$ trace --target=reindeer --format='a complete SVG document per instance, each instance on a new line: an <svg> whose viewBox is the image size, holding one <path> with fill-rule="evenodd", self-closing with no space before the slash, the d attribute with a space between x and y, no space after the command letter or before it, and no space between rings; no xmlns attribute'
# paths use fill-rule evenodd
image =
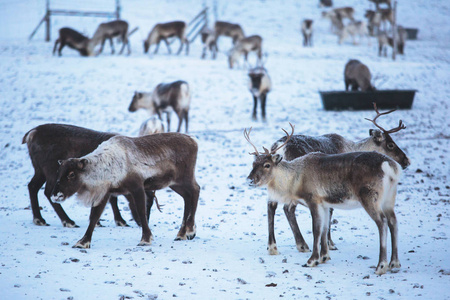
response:
<svg viewBox="0 0 450 300"><path fill-rule="evenodd" d="M217 45L218 43L218 39L220 36L224 36L231 37L233 45L234 45L239 41L245 38L245 36L243 30L240 25L222 21L216 21L214 27L215 37L215 41Z"/></svg>
<svg viewBox="0 0 450 300"><path fill-rule="evenodd" d="M332 12L338 16L342 20L346 18L347 18L352 21L354 21L354 16L353 18L354 13L354 9L351 7L339 7L341 8L336 8L330 11Z"/></svg>
<svg viewBox="0 0 450 300"><path fill-rule="evenodd" d="M332 4L332 0L320 0L319 3L319 7L332 7L333 3Z"/></svg>
<svg viewBox="0 0 450 300"><path fill-rule="evenodd" d="M383 51L385 58L387 55L387 45L388 45L393 48L394 46L393 38L387 35L386 32L381 32L378 36L378 40L379 50L378 54L380 57ZM404 55L404 49L406 42L407 37L407 33L405 29L401 26L397 26L397 33L398 31L397 40L397 52L402 55Z"/></svg>
<svg viewBox="0 0 450 300"><path fill-rule="evenodd" d="M396 110L380 113L374 102L374 107L376 115L373 120L367 119L381 130L373 129L369 129L369 137L360 141L354 142L347 139L337 134L328 134L316 137L312 136L298 135L293 136L286 143L286 137L281 138L271 146L271 152L281 154L286 160L290 161L312 152L321 152L327 154L336 154L359 151L376 151L392 158L405 170L410 164L410 160L403 151L399 148L389 134L394 133L406 128L401 120L398 127L388 130L386 130L377 123L377 120L380 116L389 114ZM309 252L309 248L301 233L295 216L296 204L286 204L283 208L293 233L298 251L303 252ZM268 215L269 233L268 246L269 254L274 255L279 254L276 242L274 230L274 218L278 203L268 200ZM331 237L331 232L329 229L328 236L329 249L333 250L337 249ZM330 222L333 211L331 208L330 213ZM284 147L279 145L284 144Z"/></svg>
<svg viewBox="0 0 450 300"><path fill-rule="evenodd" d="M366 10L365 17L366 17L368 21L369 26L368 24L370 34L374 34L376 28L376 33L379 34L380 32L381 24L385 24L388 22L392 25L394 21L394 17L393 12L391 9L380 9L376 11L370 10ZM387 28L386 24L383 29L386 30Z"/></svg>
<svg viewBox="0 0 450 300"><path fill-rule="evenodd" d="M361 43L363 36L367 37L368 43L370 45L369 33L368 30L367 25L365 22L361 21L354 21L344 26L340 32L339 33L339 38L338 43L340 44L350 35L352 38L352 44L357 45L355 38L356 34L360 37L359 39Z"/></svg>
<svg viewBox="0 0 450 300"><path fill-rule="evenodd" d="M176 112L179 120L177 131L178 133L180 131L183 120L185 121L185 129L188 133L189 108L191 99L190 89L188 83L185 81L177 81L170 83L159 83L151 93L141 92L135 92L128 110L134 112L140 108L145 109L152 115L157 114L161 121L162 119L161 112L166 113L168 129L170 132L170 117L172 110Z"/></svg>
<svg viewBox="0 0 450 300"><path fill-rule="evenodd" d="M139 136L152 135L150 134L160 133L164 133L164 127L161 120L157 117L156 116L152 116L141 124L139 131Z"/></svg>
<svg viewBox="0 0 450 300"><path fill-rule="evenodd" d="M142 237L138 246L151 245L152 234L146 218L145 190L158 190L169 187L183 198L185 203L183 221L175 240L193 239L196 235L195 216L199 195L200 188L195 179L195 168L198 150L198 146L194 139L186 135L177 133L163 133L134 138L123 136L116 136L103 143L93 152L80 158L73 158L62 161L58 170L57 181L51 193L52 201L59 203L76 193L79 199L92 208L89 225L85 234L73 247L78 248L90 248L93 230L102 213L109 198L114 195L124 195L136 208L142 226Z"/></svg>
<svg viewBox="0 0 450 300"><path fill-rule="evenodd" d="M312 46L312 42L313 26L313 20L309 19L304 19L302 22L301 29L303 36L303 46Z"/></svg>
<svg viewBox="0 0 450 300"><path fill-rule="evenodd" d="M212 54L212 58L215 59L217 54L218 50L217 44L215 39L215 35L214 31L210 29L205 26L201 31L201 40L203 45L203 49L201 58L204 59L206 56L207 49L209 49L210 50Z"/></svg>
<svg viewBox="0 0 450 300"><path fill-rule="evenodd" d="M39 226L49 226L40 213L38 198L38 193L41 187L45 184L44 194L47 198L60 219L64 227L79 227L74 221L69 218L60 204L54 203L50 200L51 194L57 180L56 175L59 165L57 161L74 157L81 157L95 150L100 144L116 135L115 133L100 132L76 126L61 124L43 124L32 129L25 134L21 144L27 144L29 154L35 173L28 186L31 207L33 215L33 223ZM117 203L117 197L112 196L110 200L111 206L113 210L115 222L117 226L128 226L120 213Z"/></svg>
<svg viewBox="0 0 450 300"><path fill-rule="evenodd" d="M335 34L339 34L342 30L344 27L344 25L340 16L333 11L328 11L330 12L323 11L322 13L322 17L330 20L330 31Z"/></svg>
<svg viewBox="0 0 450 300"><path fill-rule="evenodd" d="M376 7L376 10L379 10L379 5L384 3L387 4L388 8L391 8L391 0L369 0L369 1L374 3Z"/></svg>
<svg viewBox="0 0 450 300"><path fill-rule="evenodd" d="M253 97L254 103L252 118L254 120L258 119L256 114L258 99L260 100L261 110L263 121L266 121L266 109L265 111L266 104L267 94L271 89L271 81L267 71L264 67L256 67L249 70L248 74L249 78L248 85L250 91Z"/></svg>
<svg viewBox="0 0 450 300"><path fill-rule="evenodd" d="M169 54L171 54L171 50L167 38L173 37L177 37L180 41L180 46L177 53L178 56L181 52L184 44L186 47L186 56L189 52L189 42L186 37L186 23L182 21L175 21L171 22L165 23L160 23L156 24L150 32L147 39L144 42L144 53L148 52L152 44L157 44L154 53L155 55L158 51L160 43L162 39L166 44Z"/></svg>
<svg viewBox="0 0 450 300"><path fill-rule="evenodd" d="M81 56L93 56L93 44L91 40L87 37L73 29L68 27L64 27L59 30L59 36L54 45L53 52L54 56L59 43L58 55L60 56L62 55L61 51L66 45L73 49L78 51Z"/></svg>
<svg viewBox="0 0 450 300"><path fill-rule="evenodd" d="M242 39L238 42L235 45L229 52L228 57L229 68L232 69L234 65L238 62L240 58L243 54L246 62L247 62L249 52L255 52L258 58L258 63L260 63L262 58L262 38L258 35L253 35Z"/></svg>
<svg viewBox="0 0 450 300"><path fill-rule="evenodd" d="M347 92L350 86L352 91L356 91L359 89L364 92L367 91L374 91L375 87L371 84L372 76L368 67L364 64L358 60L352 59L346 63L344 71L344 76L345 88Z"/></svg>
<svg viewBox="0 0 450 300"><path fill-rule="evenodd" d="M251 141L249 136L251 129L243 132L245 137L255 150L251 155L255 155L252 170L247 179L250 186L257 187L267 186L270 201L280 202L286 205L295 205L299 203L309 208L313 222L313 228L314 242L312 255L304 266L313 267L330 260L327 234L330 224L329 220L330 208L338 208L345 209L363 207L376 224L379 231L380 244L379 261L375 272L378 276L384 274L390 269L401 267L398 257L398 229L396 217L394 210L397 187L401 173L401 168L397 162L385 155L375 152L355 152L339 154L326 154L318 152L312 152L291 161L283 160L281 155L275 152L288 143L294 132L294 126L290 123L292 130L291 135L286 132L286 142L272 151L265 149L265 153L259 153L256 147ZM392 240L392 251L390 264L387 260L387 230L389 226Z"/></svg>
<svg viewBox="0 0 450 300"><path fill-rule="evenodd" d="M123 45L119 53L121 55L126 45L128 48L128 56L131 52L130 46L128 38L128 26L129 26L127 22L122 20L117 20L109 22L105 23L101 23L94 34L92 40L95 48L97 44L101 43L101 47L98 54L102 53L103 49L106 39L110 39L109 40L111 48L111 54L115 53L112 37L120 37Z"/></svg>

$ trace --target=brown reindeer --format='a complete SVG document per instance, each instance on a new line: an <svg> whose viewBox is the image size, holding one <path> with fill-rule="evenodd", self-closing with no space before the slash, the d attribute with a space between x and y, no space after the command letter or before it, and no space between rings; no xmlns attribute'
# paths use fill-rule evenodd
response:
<svg viewBox="0 0 450 300"><path fill-rule="evenodd" d="M58 55L60 56L62 55L61 51L66 45L71 48L78 51L81 56L93 56L93 45L92 40L73 29L68 27L64 27L59 30L59 36L54 45L53 52L54 56L59 43Z"/></svg>
<svg viewBox="0 0 450 300"><path fill-rule="evenodd" d="M124 195L131 204L135 207L142 226L142 237L138 246L151 245L152 234L147 222L145 198L147 190L158 190L169 187L183 198L185 203L183 221L175 240L193 239L196 234L195 218L200 188L195 179L195 169L198 147L194 139L186 135L177 133L162 133L135 138L116 136L103 143L93 152L80 158L73 158L62 161L58 171L57 180L51 195L52 201L59 203L76 193L78 197L87 205L92 207L90 218L90 223L84 236L75 244L75 248L90 248L91 239L94 228L102 213L108 200L111 196Z"/></svg>
<svg viewBox="0 0 450 300"><path fill-rule="evenodd" d="M286 137L281 138L271 146L271 152L277 153L283 156L286 160L290 161L312 152L321 152L327 154L336 154L357 151L375 151L391 157L405 169L410 165L410 160L399 146L395 143L390 134L406 128L400 119L398 127L388 130L383 129L376 121L381 116L392 113L395 110L380 113L374 103L376 115L373 120L367 119L373 123L380 130L374 129L369 129L369 137L357 142L351 141L337 134L328 134L316 137L312 136L298 135L293 135L285 145ZM290 204L283 207L286 216L293 233L298 251L303 252L308 252L309 248L304 239L300 231L295 215L296 205ZM268 214L269 234L268 249L270 255L277 255L278 251L275 238L274 225L274 218L278 203L269 200L268 205ZM331 237L331 233L329 229L328 234L329 249L333 250L337 249ZM330 215L330 222L333 210L331 208ZM280 147L283 143L285 147Z"/></svg>
<svg viewBox="0 0 450 300"><path fill-rule="evenodd" d="M144 42L144 53L148 52L152 44L157 44L154 53L155 55L158 51L160 43L162 39L166 44L169 54L171 54L171 50L167 38L173 37L177 37L180 41L180 46L177 54L178 56L181 52L184 44L186 48L186 56L189 52L189 42L186 37L186 23L182 21L172 21L174 22L162 23L156 24L150 32L147 39Z"/></svg>
<svg viewBox="0 0 450 300"><path fill-rule="evenodd" d="M229 51L228 58L229 68L232 69L233 67L239 60L242 55L244 56L246 63L248 60L248 56L249 52L255 52L258 59L258 63L261 63L262 55L262 38L258 35L253 35L242 39L237 42L233 48Z"/></svg>
<svg viewBox="0 0 450 300"><path fill-rule="evenodd" d="M263 121L266 121L266 106L267 94L271 91L272 85L271 80L266 69L263 67L256 67L249 70L248 75L249 76L248 87L253 97L254 102L252 118L253 120L257 120L257 108L258 100L259 98L261 109L261 113Z"/></svg>
<svg viewBox="0 0 450 300"><path fill-rule="evenodd" d="M398 257L398 229L396 217L394 210L397 186L401 173L401 167L393 160L387 156L376 152L354 152L339 154L326 154L318 152L310 153L291 161L283 160L281 154L276 154L277 150L286 145L294 133L294 128L291 124L292 134L286 132L286 142L270 152L266 148L264 153L260 153L250 140L250 132L244 131L244 135L247 140L255 149L253 167L247 179L250 185L256 187L267 186L270 201L278 202L288 205L295 205L299 203L309 208L313 221L313 232L314 238L313 251L305 266L312 267L330 260L327 234L330 224L329 220L330 208L348 209L362 207L375 222L379 230L380 248L378 264L375 273L379 275L384 274L390 269L401 267ZM387 260L387 230L389 226L392 240L392 251L390 264Z"/></svg>
<svg viewBox="0 0 450 300"><path fill-rule="evenodd" d="M233 44L234 46L237 42L245 37L243 30L240 25L222 21L216 21L214 27L215 36L215 40L216 44L218 43L218 39L220 36L224 36L231 37L232 39Z"/></svg>
<svg viewBox="0 0 450 300"><path fill-rule="evenodd" d="M375 87L371 84L372 76L368 67L364 64L358 60L352 59L346 63L344 71L344 76L345 88L347 92L350 86L352 91L356 91L360 89L362 92L369 91L374 91Z"/></svg>
<svg viewBox="0 0 450 300"><path fill-rule="evenodd" d="M185 126L186 132L188 131L189 111L191 97L189 85L186 81L180 81L182 80L169 83L161 83L156 86L153 92L149 93L143 92L135 92L129 107L129 112L134 112L139 109L146 109L149 113L151 115L157 114L160 119L162 119L162 112L166 113L168 127L168 131L170 131L170 117L172 110L175 111L179 119L177 131L178 133L180 131L183 120L185 121Z"/></svg>
<svg viewBox="0 0 450 300"><path fill-rule="evenodd" d="M375 34L379 34L381 30L382 24L384 24L383 28L384 27L385 32L387 29L386 23L388 22L392 27L394 20L393 10L389 9L380 9L376 11L370 10L366 10L366 12L364 16L367 18L368 22L368 26L370 34L374 35Z"/></svg>
<svg viewBox="0 0 450 300"><path fill-rule="evenodd" d="M109 22L105 23L101 23L94 34L92 39L94 47L100 43L101 43L101 47L98 54L102 53L103 49L106 39L108 39L110 43L111 49L111 53L114 55L115 51L112 38L116 37L120 37L123 45L119 53L121 55L126 45L128 48L128 56L131 52L130 45L128 39L128 26L129 26L127 22L122 20L116 20Z"/></svg>

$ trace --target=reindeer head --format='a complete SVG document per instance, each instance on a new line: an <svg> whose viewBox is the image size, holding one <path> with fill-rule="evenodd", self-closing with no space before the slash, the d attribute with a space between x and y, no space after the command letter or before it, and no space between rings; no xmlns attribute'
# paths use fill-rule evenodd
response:
<svg viewBox="0 0 450 300"><path fill-rule="evenodd" d="M145 40L144 41L144 45L143 43L144 49L144 53L147 53L149 49L150 45L149 41Z"/></svg>
<svg viewBox="0 0 450 300"><path fill-rule="evenodd" d="M250 186L261 186L265 185L269 183L272 177L273 171L276 167L282 160L282 156L278 154L275 154L277 150L285 146L290 139L293 135L294 131L294 126L290 123L289 123L292 129L292 133L288 134L286 130L281 129L286 133L287 137L286 141L281 145L274 149L270 151L267 148L263 147L264 153L260 154L257 149L255 145L250 141L249 135L251 131L251 127L248 132L244 129L244 136L249 143L254 147L255 151L249 155L255 155L255 159L253 163L253 168L247 179Z"/></svg>
<svg viewBox="0 0 450 300"><path fill-rule="evenodd" d="M130 112L134 112L140 108L140 104L139 106L140 101L143 97L143 93L135 91L131 102L128 109Z"/></svg>
<svg viewBox="0 0 450 300"><path fill-rule="evenodd" d="M380 113L377 108L376 103L373 103L377 116L373 120L366 118L366 120L370 121L381 130L372 129L368 130L374 144L374 148L373 150L384 154L392 158L396 161L405 169L410 165L410 161L406 154L398 147L394 141L390 136L391 133L394 133L406 128L401 119L399 122L399 126L390 130L386 130L376 123L378 117L394 112L396 109L391 110L383 113Z"/></svg>
<svg viewBox="0 0 450 300"><path fill-rule="evenodd" d="M57 180L55 185L51 193L51 200L57 203L65 201L69 197L76 193L81 187L82 183L80 179L80 175L84 170L88 163L87 159L70 158L70 159L59 161L60 166L57 172Z"/></svg>

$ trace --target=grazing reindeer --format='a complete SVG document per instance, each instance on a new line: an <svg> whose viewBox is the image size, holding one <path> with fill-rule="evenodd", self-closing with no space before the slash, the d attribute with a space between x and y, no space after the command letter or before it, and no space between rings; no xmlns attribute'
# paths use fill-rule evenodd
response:
<svg viewBox="0 0 450 300"><path fill-rule="evenodd" d="M359 39L361 43L363 36L367 37L368 43L370 45L369 33L368 30L367 25L365 22L361 21L355 21L348 24L343 27L339 34L339 38L338 43L341 44L349 35L352 37L352 41L354 45L357 45L355 38L356 34L360 37Z"/></svg>
<svg viewBox="0 0 450 300"><path fill-rule="evenodd" d="M148 52L152 44L156 44L156 48L154 52L155 55L158 51L160 43L163 39L166 44L169 54L171 54L171 50L167 38L173 37L177 37L180 41L180 46L177 53L178 56L181 52L184 44L186 48L186 56L189 52L189 42L186 37L186 23L182 21L172 21L174 22L162 23L156 24L150 32L147 39L144 42L144 53Z"/></svg>
<svg viewBox="0 0 450 300"><path fill-rule="evenodd" d="M215 37L215 41L217 45L218 43L218 39L220 36L224 36L231 37L232 39L233 44L234 46L237 42L245 37L243 30L240 25L222 21L216 21L214 27Z"/></svg>
<svg viewBox="0 0 450 300"><path fill-rule="evenodd" d="M333 5L332 0L320 0L319 3L319 7L331 7Z"/></svg>
<svg viewBox="0 0 450 300"><path fill-rule="evenodd" d="M209 49L210 50L212 54L212 58L215 59L217 54L218 50L217 44L215 39L215 35L214 31L206 27L204 27L201 32L201 40L203 45L203 49L201 58L204 59L206 56L207 49Z"/></svg>
<svg viewBox="0 0 450 300"><path fill-rule="evenodd" d="M309 19L304 19L301 26L301 30L303 35L303 46L312 46L312 42L313 26L313 20Z"/></svg>
<svg viewBox="0 0 450 300"><path fill-rule="evenodd" d="M387 56L387 45L389 45L392 49L394 46L393 38L387 35L386 32L381 32L378 36L378 40L379 50L378 54L380 57L382 52L383 52L385 57ZM397 26L397 33L398 31L397 40L397 50L399 54L404 55L404 49L406 42L407 37L407 33L405 29L401 26Z"/></svg>
<svg viewBox="0 0 450 300"><path fill-rule="evenodd" d="M359 89L364 92L367 91L374 91L375 87L371 84L372 76L368 67L364 64L358 60L352 59L346 63L344 71L344 76L345 88L347 92L350 86L352 91L356 91Z"/></svg>
<svg viewBox="0 0 450 300"><path fill-rule="evenodd" d="M189 85L186 81L177 81L170 83L159 83L151 93L141 92L135 92L128 110L132 113L141 108L145 109L152 115L157 114L161 121L162 119L161 112L165 112L167 117L168 131L170 131L170 117L172 110L176 112L179 120L177 131L178 133L180 131L183 119L185 122L185 129L188 133L188 116L191 97Z"/></svg>
<svg viewBox="0 0 450 300"><path fill-rule="evenodd" d="M258 35L253 35L242 39L238 42L236 44L230 51L228 55L228 61L230 70L233 68L234 64L238 63L240 57L244 54L245 61L247 62L249 52L255 52L258 58L258 63L260 63L262 58L262 38Z"/></svg>
<svg viewBox="0 0 450 300"><path fill-rule="evenodd" d="M256 67L249 70L248 74L249 78L248 86L251 93L253 97L254 103L252 118L253 120L257 120L257 113L256 115L258 99L260 100L261 110L263 121L266 121L266 109L265 111L266 104L267 94L271 89L271 81L267 71L264 67Z"/></svg>
<svg viewBox="0 0 450 300"><path fill-rule="evenodd" d="M330 208L341 208L345 209L363 207L378 227L380 243L379 261L375 273L379 275L384 274L390 269L401 267L398 257L398 232L396 216L394 210L397 186L401 173L401 167L393 160L387 156L376 152L355 152L339 154L326 154L318 152L310 153L291 161L282 160L282 156L275 151L287 144L295 131L292 125L292 134L285 132L287 136L285 143L271 151L264 148L265 152L261 154L250 140L250 132L244 131L244 135L249 143L254 147L255 152L250 154L255 155L252 170L247 179L250 185L256 187L267 186L270 200L282 203L286 205L295 205L299 203L308 207L312 215L314 240L313 251L305 266L312 267L330 260L327 234L330 224L329 220ZM387 260L387 230L389 226L392 240L392 251L390 264Z"/></svg>
<svg viewBox="0 0 450 300"><path fill-rule="evenodd" d="M102 53L103 49L106 39L109 39L110 44L111 48L111 53L114 54L115 52L112 37L120 37L123 45L119 53L121 55L126 45L128 48L128 56L131 52L130 46L128 38L128 26L129 26L127 22L122 20L116 20L109 22L105 23L101 23L98 27L92 39L95 47L99 43L101 43L101 47L98 53Z"/></svg>
<svg viewBox="0 0 450 300"><path fill-rule="evenodd" d="M143 122L139 130L139 136L152 135L150 134L160 133L164 133L164 127L161 120L157 117L153 116Z"/></svg>
<svg viewBox="0 0 450 300"><path fill-rule="evenodd" d="M56 175L59 165L57 161L74 157L81 157L95 150L98 145L116 135L115 133L100 132L76 126L61 124L45 124L33 128L24 135L22 143L27 145L30 157L35 173L28 186L31 207L33 215L33 223L40 226L48 226L39 209L38 194L41 187L46 183L44 193L47 198L60 219L64 227L78 227L74 221L70 219L60 204L54 203L50 200L51 194L57 180ZM115 222L117 226L128 226L119 211L117 203L117 197L112 196L110 200L111 206L113 210Z"/></svg>
<svg viewBox="0 0 450 300"><path fill-rule="evenodd" d="M286 137L281 138L271 146L271 152L281 154L286 160L290 161L312 152L321 152L327 154L335 154L358 151L375 151L391 157L405 169L410 165L410 160L403 151L399 148L391 137L390 134L406 128L400 119L398 127L388 130L383 129L376 121L380 116L392 113L394 110L382 113L379 112L375 104L373 105L377 115L373 120L368 120L381 130L373 129L369 129L369 137L360 141L356 142L351 141L337 134L328 134L316 137L312 136L298 135L294 135L286 143ZM301 233L295 216L296 204L285 204L283 208L293 233L298 251L303 252L308 252L309 248L304 239ZM269 254L274 255L279 255L276 243L274 228L274 218L278 203L269 200L268 205L268 213L269 235L268 246ZM328 235L329 248L333 250L337 249L331 237L331 232L329 228ZM330 213L330 222L333 210L331 208ZM284 143L284 147L279 146Z"/></svg>
<svg viewBox="0 0 450 300"><path fill-rule="evenodd" d="M198 150L198 146L194 139L186 135L177 133L164 133L135 138L116 136L103 143L93 152L80 158L73 158L62 161L58 171L57 180L51 195L52 201L60 203L76 193L85 204L92 207L90 218L90 223L84 236L75 244L74 248L90 248L91 239L94 228L101 215L110 196L115 195L124 195L134 206L140 219L142 228L142 237L138 246L151 245L152 234L147 221L145 200L146 190L157 190L168 187L183 197L185 203L183 221L175 240L193 239L196 233L195 216L200 189L195 178L195 168Z"/></svg>
<svg viewBox="0 0 450 300"><path fill-rule="evenodd" d="M53 52L53 56L55 53L59 43L58 55L60 56L62 55L61 51L66 45L73 49L78 51L81 56L93 56L93 45L92 40L73 29L66 27L64 27L59 30L59 36L54 45Z"/></svg>

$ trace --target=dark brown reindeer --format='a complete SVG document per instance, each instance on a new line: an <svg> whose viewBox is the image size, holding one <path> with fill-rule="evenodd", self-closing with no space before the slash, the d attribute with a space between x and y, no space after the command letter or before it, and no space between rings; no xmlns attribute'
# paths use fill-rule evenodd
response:
<svg viewBox="0 0 450 300"><path fill-rule="evenodd" d="M262 38L258 35L253 35L239 40L229 52L228 57L229 68L232 69L235 64L237 64L242 55L243 55L246 62L248 61L248 54L251 52L255 52L257 56L258 62L260 64L262 63L261 58L262 60Z"/></svg>
<svg viewBox="0 0 450 300"><path fill-rule="evenodd" d="M130 46L128 38L128 28L129 26L127 22L122 20L116 20L109 22L105 23L101 23L94 34L92 39L94 47L100 43L102 44L99 50L98 54L102 53L103 49L106 39L108 39L110 43L111 49L111 53L114 55L115 51L112 38L119 37L123 44L119 54L122 54L126 45L128 48L128 56L131 52Z"/></svg>
<svg viewBox="0 0 450 300"><path fill-rule="evenodd" d="M271 80L266 69L263 67L256 67L249 70L248 74L249 78L248 85L250 91L253 97L254 103L252 117L253 121L257 119L257 109L258 99L260 102L262 119L266 122L266 105L267 95L270 91L272 87Z"/></svg>
<svg viewBox="0 0 450 300"><path fill-rule="evenodd" d="M373 120L365 119L372 122L380 130L374 129L369 129L369 137L360 141L354 142L347 139L337 134L328 134L316 137L312 136L298 135L293 135L286 144L286 137L281 138L271 146L271 152L281 154L285 159L289 161L305 155L312 152L321 152L327 154L335 154L358 151L375 151L391 157L405 169L410 165L410 160L403 151L399 148L389 134L394 133L406 128L401 120L398 127L388 130L386 130L377 123L377 119L381 116L389 114L396 110L380 113L374 103L376 115ZM298 251L303 252L308 252L309 248L304 239L300 231L295 214L296 204L290 204L283 207L284 211L294 235ZM274 218L278 203L269 200L268 205L268 217L269 231L268 246L269 254L274 255L278 255L278 250L275 238L274 225ZM329 229L328 236L329 246L331 250L337 249L331 238L331 234ZM333 211L331 209L330 214L330 220ZM284 147L280 147L283 143Z"/></svg>
<svg viewBox="0 0 450 300"><path fill-rule="evenodd" d="M218 42L218 40L220 36L224 36L231 37L234 46L237 42L245 37L242 27L238 24L231 23L222 21L216 21L214 26L215 38L216 45Z"/></svg>
<svg viewBox="0 0 450 300"><path fill-rule="evenodd" d="M344 76L345 88L347 92L350 86L352 91L362 90L362 92L369 91L374 91L375 89L371 82L372 76L368 67L364 64L358 60L352 59L346 63L344 71Z"/></svg>
<svg viewBox="0 0 450 300"><path fill-rule="evenodd" d="M76 126L61 124L43 124L32 129L24 135L22 143L27 145L30 157L35 173L28 186L31 207L33 215L33 223L40 226L47 226L47 223L40 213L38 198L38 192L45 182L45 188L44 193L47 198L60 219L64 227L78 227L74 221L70 219L60 204L54 203L50 200L51 193L57 180L58 160L68 159L74 157L81 157L95 150L98 145L116 135L115 133L100 132ZM117 197L112 196L110 200L111 206L113 210L115 222L117 226L128 226L119 211L117 203Z"/></svg>
<svg viewBox="0 0 450 300"><path fill-rule="evenodd" d="M291 161L283 160L281 155L275 153L289 142L294 132L293 125L291 135L286 132L286 139L284 143L271 151L264 148L265 152L260 154L249 138L250 131L244 131L244 135L247 140L254 148L255 152L250 154L255 156L252 170L247 179L250 185L256 187L267 186L270 201L295 206L299 203L309 208L313 222L313 228L314 242L312 255L304 266L313 267L330 259L327 234L330 226L330 208L339 208L346 209L362 207L375 222L378 228L380 244L379 259L375 273L381 275L394 268L400 268L400 262L398 258L398 229L396 216L394 211L397 186L401 173L401 168L399 164L387 156L376 152L354 152L339 154L326 154L318 152L312 152ZM392 242L391 262L387 263L387 230L389 226Z"/></svg>
<svg viewBox="0 0 450 300"><path fill-rule="evenodd" d="M134 112L139 109L146 109L149 113L151 115L157 114L160 119L162 119L162 112L166 113L168 127L167 128L170 132L170 120L171 110L175 111L179 119L177 131L178 133L180 131L183 120L185 121L185 129L188 133L189 110L191 98L190 89L188 83L185 81L177 81L170 83L161 83L156 86L153 92L149 93L145 92L135 92L129 107L129 112Z"/></svg>
<svg viewBox="0 0 450 300"><path fill-rule="evenodd" d="M312 43L313 27L313 20L309 19L305 19L302 21L301 30L303 37L303 45L304 47L308 46L312 47Z"/></svg>
<svg viewBox="0 0 450 300"><path fill-rule="evenodd" d="M171 37L177 37L180 41L180 46L177 54L180 54L184 44L186 48L186 56L189 52L189 42L186 37L186 23L182 21L174 21L172 22L164 23L160 23L156 24L150 32L147 39L144 42L144 53L147 53L152 45L157 44L154 53L155 55L158 51L160 43L162 39L166 44L169 54L171 54L171 51L169 43L167 39Z"/></svg>
<svg viewBox="0 0 450 300"><path fill-rule="evenodd" d="M195 218L200 188L195 179L195 169L198 147L194 139L186 135L177 133L163 133L134 138L123 136L116 136L103 143L93 152L80 158L73 158L62 161L58 171L57 180L51 195L52 201L59 203L76 193L78 197L87 205L92 207L90 218L90 223L85 234L73 247L78 248L90 248L93 230L111 196L124 195L135 208L141 222L142 236L139 246L151 245L152 234L147 222L145 198L147 190L158 190L168 187L183 197L185 204L182 224L175 240L193 239L196 234Z"/></svg>
<svg viewBox="0 0 450 300"><path fill-rule="evenodd" d="M59 30L59 36L54 45L53 52L54 56L59 43L58 55L60 56L62 55L61 51L66 45L71 48L78 51L81 56L93 56L93 44L91 40L87 37L83 35L75 30L67 27L64 27Z"/></svg>

